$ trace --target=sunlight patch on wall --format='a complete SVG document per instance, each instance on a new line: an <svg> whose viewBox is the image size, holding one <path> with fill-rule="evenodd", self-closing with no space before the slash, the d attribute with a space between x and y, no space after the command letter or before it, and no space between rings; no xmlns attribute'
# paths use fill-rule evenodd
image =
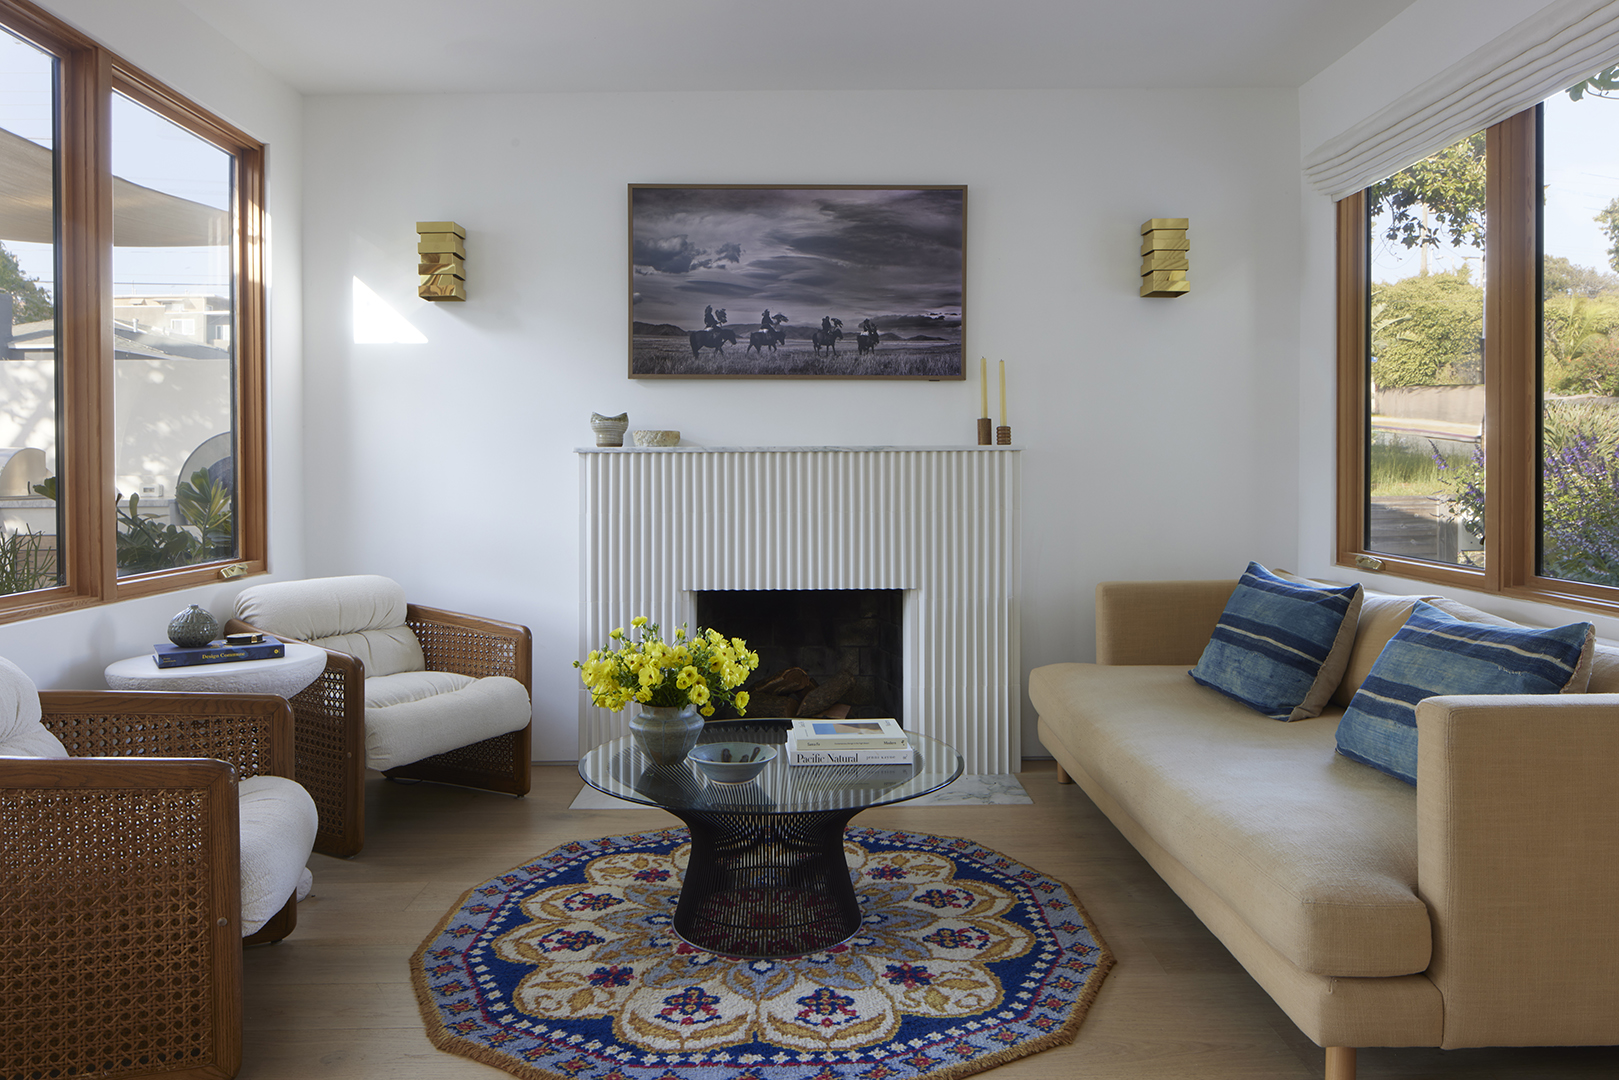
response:
<svg viewBox="0 0 1619 1080"><path fill-rule="evenodd" d="M410 344L425 344L428 340L421 332L357 277L353 277L353 342L357 344L378 344L387 343Z"/></svg>

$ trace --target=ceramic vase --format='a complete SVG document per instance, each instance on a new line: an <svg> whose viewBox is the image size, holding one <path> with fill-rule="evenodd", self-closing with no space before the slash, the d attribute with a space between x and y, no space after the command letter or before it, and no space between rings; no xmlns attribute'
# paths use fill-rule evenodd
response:
<svg viewBox="0 0 1619 1080"><path fill-rule="evenodd" d="M628 425L627 412L611 417L604 416L598 413L592 413L591 425L596 437L596 446L618 447L623 445L623 437Z"/></svg>
<svg viewBox="0 0 1619 1080"><path fill-rule="evenodd" d="M212 614L196 604L192 604L174 616L168 627L168 636L171 642L183 648L198 648L208 645L218 634L219 624Z"/></svg>
<svg viewBox="0 0 1619 1080"><path fill-rule="evenodd" d="M628 723L632 738L643 754L659 766L668 767L679 764L696 744L704 723L694 704L681 707L663 707L640 704Z"/></svg>

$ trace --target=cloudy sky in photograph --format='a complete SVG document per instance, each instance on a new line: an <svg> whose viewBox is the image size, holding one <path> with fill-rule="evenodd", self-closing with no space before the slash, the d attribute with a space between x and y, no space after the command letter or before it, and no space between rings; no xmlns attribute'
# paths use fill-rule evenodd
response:
<svg viewBox="0 0 1619 1080"><path fill-rule="evenodd" d="M731 326L757 326L763 309L787 314L795 325L819 323L823 315L841 319L849 332L866 316L961 312L964 190L886 190L641 188L633 191L632 225L634 318L647 323L673 323L689 330L702 328L705 305L727 310Z"/></svg>

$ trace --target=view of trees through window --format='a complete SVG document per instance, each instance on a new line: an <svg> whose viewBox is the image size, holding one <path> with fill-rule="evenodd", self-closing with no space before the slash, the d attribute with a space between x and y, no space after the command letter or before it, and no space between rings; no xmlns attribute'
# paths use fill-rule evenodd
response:
<svg viewBox="0 0 1619 1080"><path fill-rule="evenodd" d="M237 557L234 431L236 333L233 206L236 165L233 155L122 93L111 95L113 216L113 464L116 493L116 562L120 577ZM58 63L51 54L10 33L0 30L0 242L0 287L10 300L0 316L0 596L61 584L60 498L75 474L60 472L61 363L55 302L58 267L55 157Z"/></svg>
<svg viewBox="0 0 1619 1080"><path fill-rule="evenodd" d="M1368 299L1370 441L1367 478L1367 549L1376 552L1457 565L1483 566L1485 463L1483 454L1485 301L1485 138L1479 132L1368 189L1370 295ZM1541 105L1542 142L1540 484L1539 573L1546 577L1619 587L1619 70L1616 65Z"/></svg>

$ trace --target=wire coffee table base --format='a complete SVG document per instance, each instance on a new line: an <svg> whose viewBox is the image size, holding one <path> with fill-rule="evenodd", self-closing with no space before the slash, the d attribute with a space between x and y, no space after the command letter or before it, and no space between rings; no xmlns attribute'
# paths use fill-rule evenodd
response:
<svg viewBox="0 0 1619 1080"><path fill-rule="evenodd" d="M743 958L780 958L822 951L847 939L857 931L863 918L848 871L843 848L845 825L861 808L794 813L756 814L669 809L688 825L692 846L674 918L674 928L685 941L714 953Z"/></svg>

